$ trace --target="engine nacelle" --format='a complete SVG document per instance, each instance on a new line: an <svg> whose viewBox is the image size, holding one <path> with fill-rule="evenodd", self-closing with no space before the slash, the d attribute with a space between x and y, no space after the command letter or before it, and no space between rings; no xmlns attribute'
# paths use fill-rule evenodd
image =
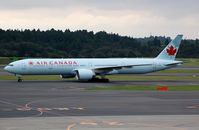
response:
<svg viewBox="0 0 199 130"><path fill-rule="evenodd" d="M72 78L76 76L74 75L60 75L60 77L64 79L65 78Z"/></svg>
<svg viewBox="0 0 199 130"><path fill-rule="evenodd" d="M92 70L88 69L78 69L76 72L76 78L81 81L87 81L91 79L95 76L95 74Z"/></svg>

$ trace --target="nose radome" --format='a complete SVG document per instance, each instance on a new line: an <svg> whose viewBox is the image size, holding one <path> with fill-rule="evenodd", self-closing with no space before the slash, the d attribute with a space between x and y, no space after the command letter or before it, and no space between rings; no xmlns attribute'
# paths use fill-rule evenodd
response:
<svg viewBox="0 0 199 130"><path fill-rule="evenodd" d="M4 70L9 71L9 67L7 65L6 67L5 65Z"/></svg>

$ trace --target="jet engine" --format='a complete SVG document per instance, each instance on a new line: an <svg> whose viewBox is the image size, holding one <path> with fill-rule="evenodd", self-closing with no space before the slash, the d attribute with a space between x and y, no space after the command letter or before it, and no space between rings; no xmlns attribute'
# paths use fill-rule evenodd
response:
<svg viewBox="0 0 199 130"><path fill-rule="evenodd" d="M95 76L95 74L92 70L88 69L78 69L76 72L76 78L81 81L87 81L91 79Z"/></svg>

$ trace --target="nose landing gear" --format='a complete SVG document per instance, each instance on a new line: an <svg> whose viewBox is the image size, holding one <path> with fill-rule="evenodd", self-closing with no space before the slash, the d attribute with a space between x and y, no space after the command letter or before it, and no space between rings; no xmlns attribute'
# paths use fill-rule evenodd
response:
<svg viewBox="0 0 199 130"><path fill-rule="evenodd" d="M17 77L17 81L20 82L24 81L22 80L22 76L20 75L14 75Z"/></svg>
<svg viewBox="0 0 199 130"><path fill-rule="evenodd" d="M20 78L19 77L17 81L19 82L22 82L22 79Z"/></svg>

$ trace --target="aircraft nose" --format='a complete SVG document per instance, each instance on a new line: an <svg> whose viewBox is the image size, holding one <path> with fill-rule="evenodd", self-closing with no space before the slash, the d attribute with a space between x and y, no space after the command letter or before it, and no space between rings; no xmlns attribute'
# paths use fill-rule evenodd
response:
<svg viewBox="0 0 199 130"><path fill-rule="evenodd" d="M7 66L5 66L4 69L5 71L9 71L9 67Z"/></svg>

